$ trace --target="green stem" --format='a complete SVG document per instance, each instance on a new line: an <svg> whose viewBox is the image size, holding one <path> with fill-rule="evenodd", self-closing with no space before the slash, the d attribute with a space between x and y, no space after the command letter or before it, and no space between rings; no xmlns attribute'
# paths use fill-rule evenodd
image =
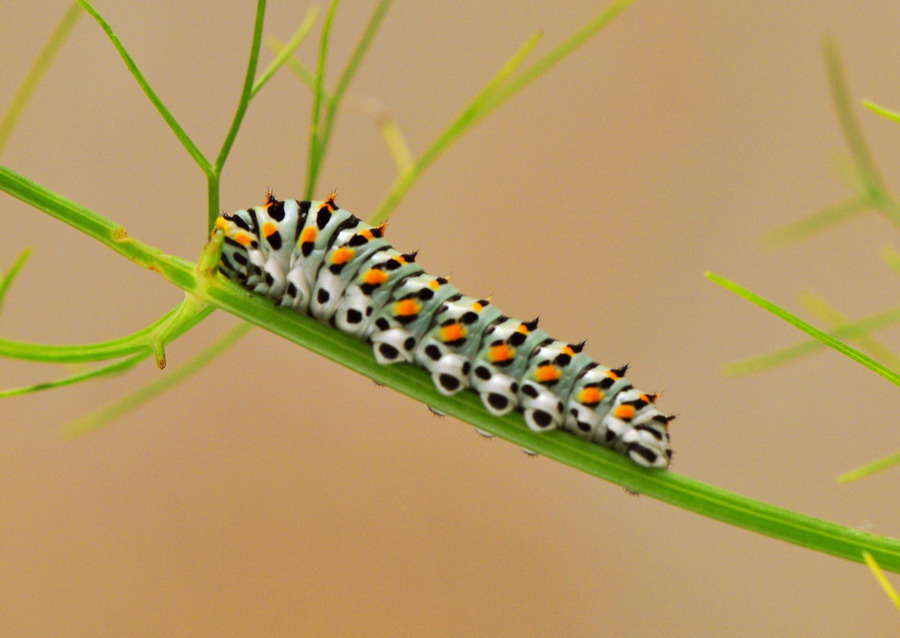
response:
<svg viewBox="0 0 900 638"><path fill-rule="evenodd" d="M729 280L714 273L707 272L706 277L715 283L748 300L810 335L824 344L865 366L896 385L900 385L900 373L890 369L859 351L845 344L776 305Z"/></svg>
<svg viewBox="0 0 900 638"><path fill-rule="evenodd" d="M0 356L24 360L39 361L49 363L79 363L108 360L137 353L149 354L151 336L162 327L167 326L169 341L184 333L204 319L216 309L208 306L177 325L171 323L174 317L183 315L181 310L185 302L183 301L154 323L131 334L115 339L93 344L67 345L35 344L4 339L0 339Z"/></svg>
<svg viewBox="0 0 900 638"><path fill-rule="evenodd" d="M518 68L534 48L541 37L539 33L530 37L462 111L457 117L419 158L405 171L398 176L385 198L368 222L375 225L385 222L401 200L426 169L481 116L487 104L513 72Z"/></svg>
<svg viewBox="0 0 900 638"><path fill-rule="evenodd" d="M319 172L320 146L321 140L320 121L324 92L324 85L325 65L327 57L329 39L334 17L339 1L332 0L322 28L315 81L315 87L309 137L309 147L307 171L306 199L313 198Z"/></svg>
<svg viewBox="0 0 900 638"><path fill-rule="evenodd" d="M800 342L788 347L757 357L734 362L726 366L725 373L730 376L734 376L759 372L813 353L825 348L827 344L814 339ZM854 339L868 334L876 330L900 324L900 308L894 308L857 321L844 324L827 333L835 339Z"/></svg>
<svg viewBox="0 0 900 638"><path fill-rule="evenodd" d="M234 118L215 162L214 167L216 173L220 174L233 144L252 96L260 47L266 7L266 0L257 0L257 8L250 53L248 64L240 97ZM211 230L215 223L215 216L211 216L209 220L209 229Z"/></svg>
<svg viewBox="0 0 900 638"><path fill-rule="evenodd" d="M7 272L0 277L0 309L1 311L7 293L10 287L15 280L22 268L30 257L31 253L31 249L27 247L20 252Z"/></svg>
<svg viewBox="0 0 900 638"><path fill-rule="evenodd" d="M863 550L869 551L884 569L900 574L900 541L864 532L807 516L717 488L668 471L662 472L640 468L619 454L559 431L541 434L529 431L517 412L498 418L485 411L476 393L464 392L447 397L435 389L429 375L420 368L404 364L383 367L375 361L367 345L324 324L285 308L276 307L269 299L247 293L244 289L220 276L213 280L196 272L194 264L163 253L135 240L130 241L127 248L118 245L110 233L97 230L118 228L115 224L65 199L4 167L0 167L0 188L104 243L138 264L153 262L155 270L169 281L203 301L212 304L399 391L486 431L575 468L676 506L734 525L807 548L859 562Z"/></svg>
<svg viewBox="0 0 900 638"><path fill-rule="evenodd" d="M64 426L64 433L69 437L79 436L95 430L124 415L182 382L207 365L229 348L253 328L251 324L241 322L241 324L233 328L202 352L183 365L120 399L109 404Z"/></svg>
<svg viewBox="0 0 900 638"><path fill-rule="evenodd" d="M372 14L360 39L338 82L331 98L325 100L326 110L322 135L318 144L316 162L319 167L323 164L340 104L344 95L369 48L391 4L391 0L381 0Z"/></svg>
<svg viewBox="0 0 900 638"><path fill-rule="evenodd" d="M313 26L318 15L319 8L314 5L308 9L306 16L297 31L288 44L280 48L276 53L276 58L254 84L251 93L251 98L255 97L256 95L274 75L288 60L294 52L304 40Z"/></svg>
<svg viewBox="0 0 900 638"><path fill-rule="evenodd" d="M53 389L111 375L122 373L130 369L149 356L148 352L132 356L122 361L98 367L85 372L77 373L61 379L15 388L0 390L0 398L5 398Z"/></svg>
<svg viewBox="0 0 900 638"><path fill-rule="evenodd" d="M208 174L213 171L213 167L183 129L146 80L129 54L110 26L105 20L87 0L78 0L84 10L98 22L122 58L125 64L147 97L168 125L177 138L202 170Z"/></svg>
<svg viewBox="0 0 900 638"><path fill-rule="evenodd" d="M877 204L861 194L845 201L832 205L791 223L786 224L767 233L763 239L764 243L774 249L783 247L816 234L854 217L860 213L872 208Z"/></svg>
<svg viewBox="0 0 900 638"><path fill-rule="evenodd" d="M77 1L71 4L30 69L14 97L8 110L0 124L0 153L1 155L19 118L30 98L46 72L61 46L66 39L82 13Z"/></svg>

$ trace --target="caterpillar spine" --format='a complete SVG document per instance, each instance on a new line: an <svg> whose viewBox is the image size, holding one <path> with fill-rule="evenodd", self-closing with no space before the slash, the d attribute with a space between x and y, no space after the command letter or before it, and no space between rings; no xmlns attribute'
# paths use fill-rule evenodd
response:
<svg viewBox="0 0 900 638"><path fill-rule="evenodd" d="M562 428L576 436L616 450L643 467L666 468L672 457L667 424L675 417L663 415L654 404L659 395L637 391L625 376L627 366L612 370L592 360L579 345L553 339L533 321L521 321L504 315L488 300L463 295L444 278L428 274L416 263L416 254L400 253L384 237L384 226L372 227L336 205L334 193L323 201L278 200L269 192L264 205L220 215L215 226L225 234L220 269L224 275L251 291L274 299L277 303L313 317L372 345L375 359L384 366L401 361L412 363L429 372L439 392L449 395L470 388L479 394L487 411L499 416L520 409L529 428L539 432Z"/></svg>

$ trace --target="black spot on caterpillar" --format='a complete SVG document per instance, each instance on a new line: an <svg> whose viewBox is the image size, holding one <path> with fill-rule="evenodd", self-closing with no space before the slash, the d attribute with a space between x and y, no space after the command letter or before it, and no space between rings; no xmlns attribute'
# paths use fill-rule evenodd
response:
<svg viewBox="0 0 900 638"><path fill-rule="evenodd" d="M464 296L444 278L428 274L415 262L416 254L401 254L384 237L384 226L372 227L336 205L334 195L322 201L277 200L269 193L266 204L219 217L216 227L226 235L219 270L242 286L371 344L376 361L385 365L404 360L428 370L438 390L449 395L470 388L479 394L486 409L497 416L520 409L529 428L541 432L561 427L573 435L616 450L643 467L666 468L672 456L668 431L669 418L654 406L658 396L635 389L625 376L627 366L613 369L598 364L582 351L584 343L572 344L549 337L534 320L526 322L506 316L487 300Z"/></svg>

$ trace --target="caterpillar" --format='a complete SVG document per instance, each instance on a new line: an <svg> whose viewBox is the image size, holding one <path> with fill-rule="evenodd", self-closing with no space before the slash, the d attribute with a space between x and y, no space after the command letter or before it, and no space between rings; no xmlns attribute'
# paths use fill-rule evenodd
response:
<svg viewBox="0 0 900 638"><path fill-rule="evenodd" d="M464 296L445 278L425 273L416 262L416 253L399 253L385 238L385 225L370 226L336 204L334 192L324 201L278 200L268 191L264 205L219 215L215 228L225 235L219 270L241 286L371 344L378 363L410 362L427 370L441 394L452 395L469 387L479 394L488 412L499 416L519 409L530 429L541 432L562 428L578 437L611 448L643 467L666 468L672 456L667 425L675 417L663 415L654 404L659 394L636 390L625 376L627 366L608 368L594 361L582 351L585 342L574 344L554 339L538 327L538 320L522 321L506 316L488 300Z"/></svg>

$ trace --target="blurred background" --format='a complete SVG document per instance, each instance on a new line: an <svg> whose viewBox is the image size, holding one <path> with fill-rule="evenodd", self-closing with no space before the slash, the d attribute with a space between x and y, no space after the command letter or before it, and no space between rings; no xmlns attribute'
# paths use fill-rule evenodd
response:
<svg viewBox="0 0 900 638"><path fill-rule="evenodd" d="M125 376L2 401L0 410L0 633L4 636L847 636L896 636L900 619L865 567L742 531L624 490L496 439L486 441L461 422L433 417L424 406L259 329L178 388L90 436L64 441L60 426L176 368L237 322L219 311L168 349L169 370L160 373L150 361ZM420 264L519 317L541 315L543 327L559 338L588 341L588 351L605 364L632 363L630 377L646 390L665 389L662 408L680 415L672 428L676 471L745 495L875 533L898 536L897 469L840 487L836 475L900 448L896 387L830 350L754 377L724 378L723 365L800 341L800 332L704 279L709 268L805 316L798 295L814 290L850 317L861 318L895 306L899 283L878 254L883 246L897 247L897 227L872 213L781 251L760 242L765 232L852 195L829 166L844 147L824 74L823 36L839 40L856 104L865 99L900 108L900 4L886 0L860 3L641 0L618 17L610 27L471 131L426 173L391 219L390 236L397 247L420 250ZM145 98L96 22L84 15L38 89L0 162L123 225L133 237L194 260L205 240L206 180ZM544 32L534 60L590 20L605 2L423 3L396 1L351 89L319 185L361 218L373 212L395 177L391 159L362 103L374 97L398 120L415 152L422 151L536 29ZM179 290L47 216L4 195L0 266L6 269L25 244L35 251L2 308L2 337L43 343L83 343L116 338L151 323L183 298ZM96 1L155 89L203 151L214 158L234 113L250 43L255 3ZM311 92L283 71L253 101L222 178L222 208L230 210L261 203L267 186L281 197L302 197ZM0 109L4 109L69 2L37 0L3 7ZM343 2L335 20L329 69L332 82L350 55L375 2ZM900 160L900 126L857 108L877 161L890 184ZM0 367L0 388L64 377L64 368L5 360ZM287 41L302 20L307 3L271 1L264 34ZM310 37L298 55L312 67L318 38ZM900 350L900 330L877 335ZM274 57L264 48L260 69Z"/></svg>

